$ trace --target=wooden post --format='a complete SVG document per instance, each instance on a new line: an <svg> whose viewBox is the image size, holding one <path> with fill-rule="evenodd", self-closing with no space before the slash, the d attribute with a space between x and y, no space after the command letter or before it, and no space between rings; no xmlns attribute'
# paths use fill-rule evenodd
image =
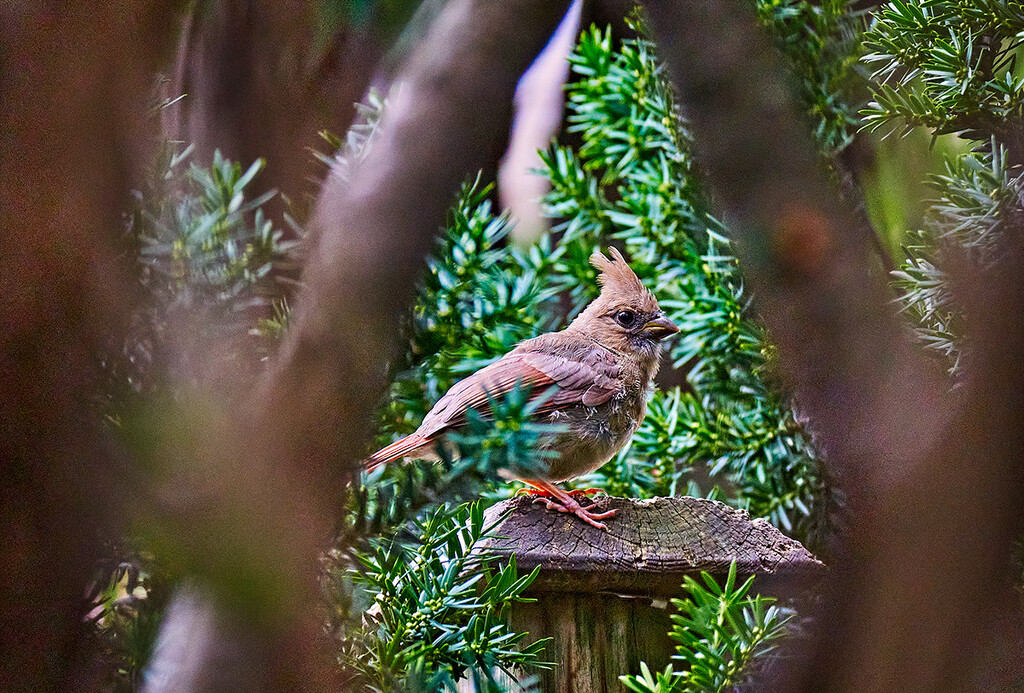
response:
<svg viewBox="0 0 1024 693"><path fill-rule="evenodd" d="M597 510L618 509L605 531L594 529L574 517L548 510L526 496L501 502L487 511L490 522L509 512L482 549L503 556L514 554L522 574L539 566L541 571L529 594L538 601L513 607L511 617L514 628L529 633L529 641L551 636L544 658L557 666L540 674L541 693L606 693L626 691L618 679L619 675L639 672L639 662L646 661L652 670L663 669L674 650L667 636L670 625L667 599L680 596L683 577L705 571L722 578L734 559L742 576L757 575L759 592L778 591L781 581L805 580L821 574L825 567L796 541L786 537L764 520L751 520L748 514L716 501L691 498L660 498L648 500L605 498L597 500Z"/></svg>

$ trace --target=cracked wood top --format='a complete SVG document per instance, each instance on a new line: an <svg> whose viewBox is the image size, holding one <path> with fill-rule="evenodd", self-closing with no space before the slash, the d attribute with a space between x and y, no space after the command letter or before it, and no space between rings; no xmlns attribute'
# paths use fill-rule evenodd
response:
<svg viewBox="0 0 1024 693"><path fill-rule="evenodd" d="M787 537L765 520L752 520L747 513L720 502L687 497L649 499L599 498L593 509L599 511L616 508L619 512L607 521L608 531L597 530L569 515L552 511L525 496L501 502L487 510L487 522L493 522L506 512L510 513L494 531L494 537L482 543L481 550L504 555L514 553L522 575L539 565L542 571L530 591L614 592L629 595L676 596L684 576L706 571L717 576L725 575L732 560L736 560L740 575L770 576L784 580L813 578L824 574L824 565L798 542Z"/></svg>

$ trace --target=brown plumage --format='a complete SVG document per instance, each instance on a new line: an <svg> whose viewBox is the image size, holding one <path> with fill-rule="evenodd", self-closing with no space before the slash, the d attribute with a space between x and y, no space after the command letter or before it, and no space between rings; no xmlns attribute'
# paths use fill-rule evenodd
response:
<svg viewBox="0 0 1024 693"><path fill-rule="evenodd" d="M563 330L523 341L500 359L457 383L435 404L416 431L371 455L364 463L370 469L401 458L436 459L436 444L447 432L464 424L469 408L486 413L489 397L503 396L519 383L538 394L557 386L536 414L544 420L565 425L565 431L551 436L543 445L559 453L543 478L521 479L535 488L549 508L572 513L596 527L606 528L600 520L615 512L590 513L573 496L553 485L595 471L625 446L645 415L647 394L658 367L661 339L679 331L661 310L655 297L645 288L617 250L611 248L612 260L596 251L590 261L600 272L601 294Z"/></svg>

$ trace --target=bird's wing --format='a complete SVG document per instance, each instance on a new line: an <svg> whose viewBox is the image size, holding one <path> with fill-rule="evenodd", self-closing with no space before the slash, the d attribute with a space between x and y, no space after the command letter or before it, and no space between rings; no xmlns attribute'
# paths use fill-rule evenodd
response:
<svg viewBox="0 0 1024 693"><path fill-rule="evenodd" d="M595 406L605 403L621 388L618 382L620 372L619 367L611 353L605 349L595 345L588 348L580 353L569 356L538 352L529 352L523 355L525 363L543 374L560 387L541 407L541 411L550 410L577 403L581 403L587 406Z"/></svg>
<svg viewBox="0 0 1024 693"><path fill-rule="evenodd" d="M398 459L433 441L448 429L463 424L470 408L485 414L490 410L490 399L504 397L518 385L532 390L533 396L539 396L554 384L558 389L538 408L538 412L546 412L575 404L596 406L609 400L618 389L619 368L612 354L598 345L588 346L576 353L558 354L542 351L514 351L454 385L435 405L426 416L416 432L375 453L366 462L369 468Z"/></svg>
<svg viewBox="0 0 1024 693"><path fill-rule="evenodd" d="M469 408L485 414L490 409L489 398L502 397L519 384L538 393L555 382L541 371L526 364L518 352L512 352L455 384L434 406L427 414L415 432L374 453L364 461L364 466L371 470L380 465L411 455L434 443L438 436L450 428L464 423Z"/></svg>
<svg viewBox="0 0 1024 693"><path fill-rule="evenodd" d="M589 346L577 354L566 355L540 351L513 352L455 385L435 406L427 416L417 433L431 437L440 430L463 423L467 410L474 409L483 413L489 411L489 399L503 397L518 385L531 390L534 397L541 395L552 385L558 385L557 389L537 410L543 412L579 403L589 406L596 406L607 401L618 389L619 368L612 354L600 346Z"/></svg>
<svg viewBox="0 0 1024 693"><path fill-rule="evenodd" d="M538 394L556 382L540 370L525 362L520 353L513 352L455 384L435 405L424 419L417 433L429 439L442 430L464 423L467 412L470 408L485 414L490 408L490 398L502 398L518 386L531 390Z"/></svg>

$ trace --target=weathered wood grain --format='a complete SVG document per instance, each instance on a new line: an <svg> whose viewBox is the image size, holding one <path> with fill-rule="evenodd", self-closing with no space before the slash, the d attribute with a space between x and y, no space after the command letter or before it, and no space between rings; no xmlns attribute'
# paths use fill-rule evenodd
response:
<svg viewBox="0 0 1024 693"><path fill-rule="evenodd" d="M571 516L546 509L528 497L519 497L495 505L487 511L490 522L508 513L494 533L499 537L486 541L482 549L499 554L514 554L522 572L541 566L540 576L531 588L532 592L608 592L637 596L677 596L684 576L706 571L714 575L724 575L735 559L739 574L801 579L821 574L825 568L811 553L764 520L752 520L747 513L720 502L694 498L659 498L647 500L615 498L598 498L596 510L618 509L618 513L607 522L608 531L597 530Z"/></svg>
<svg viewBox="0 0 1024 693"><path fill-rule="evenodd" d="M734 559L742 576L757 575L757 592L766 593L783 586L791 594L794 586L823 575L826 567L800 545L763 520L752 520L747 513L715 501L692 498L660 498L648 500L609 498L597 499L597 510L618 509L618 513L607 521L608 531L596 529L568 515L552 511L524 496L493 505L486 513L489 523L499 522L493 538L484 542L480 550L502 556L515 555L521 574L539 567L539 576L528 592L537 601L513 606L509 619L514 630L527 633L527 643L550 637L543 658L554 665L549 670L521 672L539 676L538 689L544 693L624 693L619 675L639 673L642 660L655 671L664 669L675 649L667 634L671 624L669 597L681 596L683 577L706 571L719 578L725 575Z"/></svg>

